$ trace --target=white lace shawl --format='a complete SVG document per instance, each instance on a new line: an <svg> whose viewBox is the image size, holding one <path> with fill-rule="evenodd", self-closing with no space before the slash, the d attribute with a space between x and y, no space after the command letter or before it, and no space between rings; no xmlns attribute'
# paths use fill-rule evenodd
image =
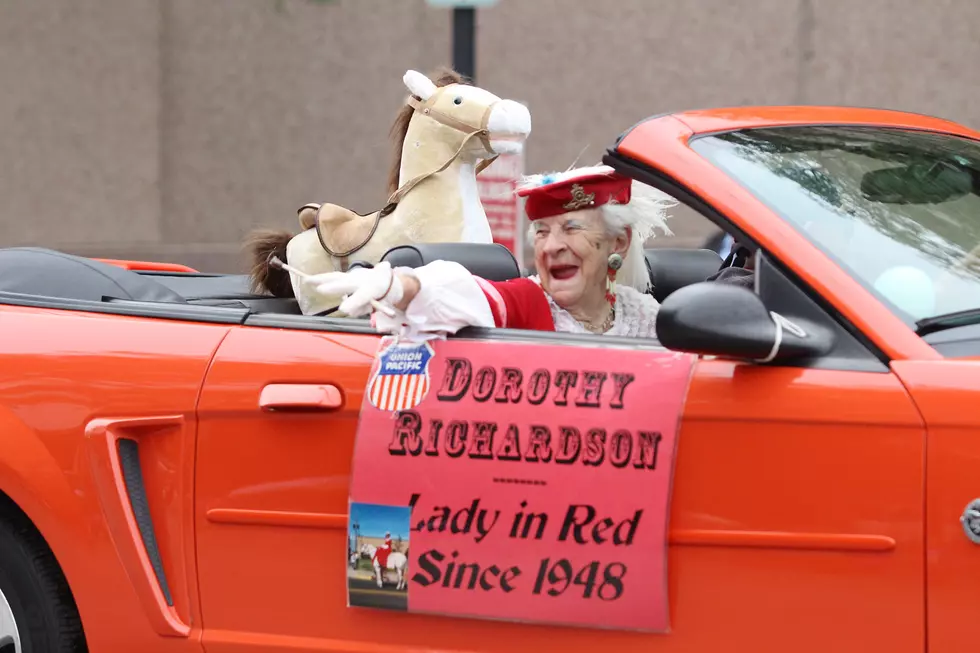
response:
<svg viewBox="0 0 980 653"><path fill-rule="evenodd" d="M604 335L646 338L656 340L656 318L660 304L652 295L641 293L630 286L616 285L615 319L612 326ZM591 333L569 313L558 305L550 295L545 292L551 311L556 331L587 334ZM529 278L540 285L540 279L536 275Z"/></svg>

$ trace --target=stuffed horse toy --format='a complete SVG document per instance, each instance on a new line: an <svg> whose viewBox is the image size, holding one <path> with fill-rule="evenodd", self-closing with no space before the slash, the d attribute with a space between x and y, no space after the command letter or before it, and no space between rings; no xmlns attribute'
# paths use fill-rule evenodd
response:
<svg viewBox="0 0 980 653"><path fill-rule="evenodd" d="M389 200L382 210L364 216L334 204L307 204L299 210L300 233L257 231L250 236L252 289L257 292L266 291L277 297L296 297L303 315L333 312L343 298L321 296L303 280L303 276L348 269L353 255L357 260L376 264L387 251L396 246L428 242L457 242L492 243L492 234L476 185L476 176L500 154L519 153L532 128L528 109L518 102L502 99L481 88L462 83L459 75L449 72L434 80L410 69L402 78L411 95L391 130L397 139L396 158L389 180Z"/></svg>

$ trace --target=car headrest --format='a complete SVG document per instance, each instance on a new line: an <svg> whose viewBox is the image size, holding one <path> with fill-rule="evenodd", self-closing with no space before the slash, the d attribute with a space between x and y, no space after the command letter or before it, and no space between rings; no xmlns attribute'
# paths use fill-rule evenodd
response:
<svg viewBox="0 0 980 653"><path fill-rule="evenodd" d="M645 256L653 288L653 294L659 303L677 289L694 283L702 282L718 271L722 262L721 256L709 249L654 248L645 250Z"/></svg>
<svg viewBox="0 0 980 653"><path fill-rule="evenodd" d="M0 292L5 292L101 302L105 298L153 302L186 303L185 299L172 290L154 280L114 265L49 249L29 247L0 248Z"/></svg>
<svg viewBox="0 0 980 653"><path fill-rule="evenodd" d="M500 244L452 243L423 243L420 244L400 246L388 250L382 258L394 267L402 266L413 268L422 266L436 260L452 261L460 264L473 274L488 280L503 281L521 277L520 267L510 250Z"/></svg>

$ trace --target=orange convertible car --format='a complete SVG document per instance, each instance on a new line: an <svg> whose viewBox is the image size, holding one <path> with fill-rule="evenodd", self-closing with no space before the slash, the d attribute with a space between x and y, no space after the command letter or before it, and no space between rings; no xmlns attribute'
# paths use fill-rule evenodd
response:
<svg viewBox="0 0 980 653"><path fill-rule="evenodd" d="M290 301L249 295L245 277L197 273L174 266L83 259L33 247L0 250L0 651L266 652L529 651L706 652L735 651L941 653L976 651L975 619L980 601L980 163L980 134L945 120L882 110L808 107L719 109L653 117L628 129L608 151L604 162L670 194L714 222L747 251L751 287L704 281L728 262L710 250L649 249L648 263L662 302L657 334L665 348L698 354L680 422L669 521L668 575L669 633L652 633L441 617L347 607L346 588L348 490L358 413L380 336L365 321L302 316ZM522 274L501 247L421 247L390 252L402 265L446 255L496 279ZM517 340L574 346L561 334L474 330L453 336L507 347Z"/></svg>

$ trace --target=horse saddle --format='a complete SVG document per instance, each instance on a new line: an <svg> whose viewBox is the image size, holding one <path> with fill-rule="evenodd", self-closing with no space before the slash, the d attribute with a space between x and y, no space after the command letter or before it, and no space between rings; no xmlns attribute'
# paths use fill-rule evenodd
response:
<svg viewBox="0 0 980 653"><path fill-rule="evenodd" d="M371 239L380 219L378 212L362 215L338 205L332 204L307 204L299 209L299 221L302 229L315 228L321 244L328 254L344 259L349 255L359 249Z"/></svg>

